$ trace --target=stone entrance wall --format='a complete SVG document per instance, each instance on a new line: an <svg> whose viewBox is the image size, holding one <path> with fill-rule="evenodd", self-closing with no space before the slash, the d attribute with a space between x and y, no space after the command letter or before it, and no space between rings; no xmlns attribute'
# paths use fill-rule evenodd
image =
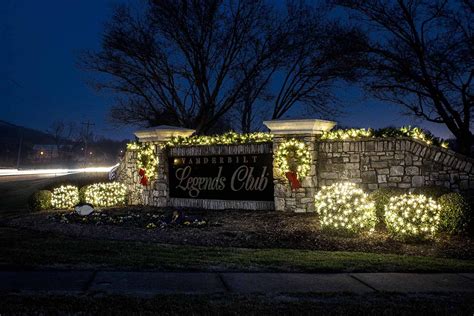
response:
<svg viewBox="0 0 474 316"><path fill-rule="evenodd" d="M348 181L359 183L365 190L372 190L383 187L397 187L407 189L412 189L423 186L442 186L452 190L467 193L474 190L474 179L473 160L449 150L433 146L428 146L420 141L409 138L404 139L383 138L379 139L344 141L318 141L316 146L318 154L317 170L319 186L327 185L340 181Z"/></svg>
<svg viewBox="0 0 474 316"><path fill-rule="evenodd" d="M195 207L210 209L274 209L278 211L305 212L314 212L314 197L318 189L323 186L342 181L354 182L369 191L384 187L397 187L409 190L423 186L443 186L457 192L474 195L474 160L446 149L432 146L411 138L386 138L359 140L320 140L321 131L314 126L325 126L327 131L336 123L317 120L301 120L290 124L286 121L278 128L269 123L265 122L274 134L273 144L218 145L193 147L175 147L162 150L162 146L177 129L173 127L166 127L161 130L144 131L136 134L141 142L153 144L159 161L157 179L146 187L140 186L135 152L127 152L120 166L119 173L119 180L127 184L131 193L130 203L163 207L168 206ZM292 138L299 139L307 145L312 157L310 175L302 180L300 189L292 190L286 178L277 176L278 172L274 169L274 202L238 201L183 199L173 199L169 198L168 175L168 157L183 155L195 156L213 154L242 154L275 152L283 141ZM191 135L193 130L185 130L186 135ZM159 133L165 133L167 137L161 137Z"/></svg>

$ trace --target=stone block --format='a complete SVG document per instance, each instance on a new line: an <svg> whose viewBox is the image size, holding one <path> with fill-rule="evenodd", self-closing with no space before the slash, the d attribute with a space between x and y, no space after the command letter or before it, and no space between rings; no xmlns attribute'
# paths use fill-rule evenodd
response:
<svg viewBox="0 0 474 316"><path fill-rule="evenodd" d="M419 175L419 168L416 166L409 166L411 167L406 167L405 170L407 175Z"/></svg>
<svg viewBox="0 0 474 316"><path fill-rule="evenodd" d="M379 169L380 168L387 168L388 166L388 162L386 161L373 161L371 164L373 168Z"/></svg>
<svg viewBox="0 0 474 316"><path fill-rule="evenodd" d="M285 199L283 198L277 198L277 196L274 200L275 204L275 210L279 211L283 211L285 208Z"/></svg>
<svg viewBox="0 0 474 316"><path fill-rule="evenodd" d="M422 176L413 176L412 179L412 187L420 187L424 185L424 177Z"/></svg>
<svg viewBox="0 0 474 316"><path fill-rule="evenodd" d="M375 142L371 141L367 142L365 144L365 150L368 151L374 151L375 149Z"/></svg>
<svg viewBox="0 0 474 316"><path fill-rule="evenodd" d="M469 181L467 180L462 180L461 182L460 180L459 186L461 190L465 190L469 189Z"/></svg>
<svg viewBox="0 0 474 316"><path fill-rule="evenodd" d="M309 188L313 186L312 179L311 177L305 177L301 182L302 187L307 188Z"/></svg>
<svg viewBox="0 0 474 316"><path fill-rule="evenodd" d="M299 201L304 204L309 203L311 203L315 200L312 198L304 197L306 198L303 198Z"/></svg>
<svg viewBox="0 0 474 316"><path fill-rule="evenodd" d="M348 170L358 170L359 168L359 164L357 163L349 163L345 164L345 169Z"/></svg>
<svg viewBox="0 0 474 316"><path fill-rule="evenodd" d="M368 184L368 189L370 190L374 190L378 189L378 184L370 183L372 184Z"/></svg>
<svg viewBox="0 0 474 316"><path fill-rule="evenodd" d="M402 178L400 177L391 177L393 176L389 177L388 181L391 182L393 182L397 183L402 181Z"/></svg>
<svg viewBox="0 0 474 316"><path fill-rule="evenodd" d="M361 173L362 182L367 183L373 183L377 182L376 173L375 171L366 171Z"/></svg>
<svg viewBox="0 0 474 316"><path fill-rule="evenodd" d="M387 183L387 176L385 175L378 175L377 177L377 181L379 184L382 183Z"/></svg>
<svg viewBox="0 0 474 316"><path fill-rule="evenodd" d="M338 176L336 172L321 172L320 177L324 179L338 179Z"/></svg>
<svg viewBox="0 0 474 316"><path fill-rule="evenodd" d="M393 166L391 167L390 168L390 176L400 176L404 174L404 167L402 166Z"/></svg>
<svg viewBox="0 0 474 316"><path fill-rule="evenodd" d="M356 178L360 177L361 173L360 170L356 169L358 170L349 170L349 172L348 176L351 178Z"/></svg>
<svg viewBox="0 0 474 316"><path fill-rule="evenodd" d="M360 161L360 157L359 154L352 154L350 157L350 161L353 162L358 162Z"/></svg>
<svg viewBox="0 0 474 316"><path fill-rule="evenodd" d="M384 175L388 175L389 173L389 169L387 168L381 168L383 169L379 169L377 170L377 174Z"/></svg>
<svg viewBox="0 0 474 316"><path fill-rule="evenodd" d="M411 188L411 184L409 183L398 183L398 187L401 188L407 189Z"/></svg>

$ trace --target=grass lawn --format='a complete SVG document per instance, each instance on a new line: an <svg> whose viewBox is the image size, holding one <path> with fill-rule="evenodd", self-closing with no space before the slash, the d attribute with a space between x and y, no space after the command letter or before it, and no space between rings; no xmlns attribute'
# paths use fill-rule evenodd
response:
<svg viewBox="0 0 474 316"><path fill-rule="evenodd" d="M31 314L52 315L76 314L87 315L135 315L139 314L154 315L181 315L185 314L202 315L225 315L283 314L304 315L308 314L337 315L465 315L471 315L474 308L473 295L465 294L410 295L403 295L380 293L373 293L362 295L341 294L333 295L280 295L275 297L262 295L241 296L233 295L193 295L189 296L179 295L157 296L153 298L135 298L115 296L107 297L73 297L59 296L37 297L7 296L2 298L0 309L1 315L16 314L27 315Z"/></svg>
<svg viewBox="0 0 474 316"><path fill-rule="evenodd" d="M450 272L460 271L469 272L474 271L474 261L441 258L357 252L300 250L284 249L255 249L208 247L168 245L142 242L78 239L46 233L2 227L0 231L0 266L7 268L46 266L65 266L77 268L104 267L122 269L134 269L204 271L287 271L310 272Z"/></svg>

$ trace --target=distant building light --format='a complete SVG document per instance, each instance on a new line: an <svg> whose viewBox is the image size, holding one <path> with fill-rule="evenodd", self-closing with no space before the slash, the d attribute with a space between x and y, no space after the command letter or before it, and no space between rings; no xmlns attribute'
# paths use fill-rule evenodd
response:
<svg viewBox="0 0 474 316"><path fill-rule="evenodd" d="M91 152L88 154L92 155L94 153Z"/></svg>
<svg viewBox="0 0 474 316"><path fill-rule="evenodd" d="M42 151L41 150L40 155L44 155L44 152Z"/></svg>

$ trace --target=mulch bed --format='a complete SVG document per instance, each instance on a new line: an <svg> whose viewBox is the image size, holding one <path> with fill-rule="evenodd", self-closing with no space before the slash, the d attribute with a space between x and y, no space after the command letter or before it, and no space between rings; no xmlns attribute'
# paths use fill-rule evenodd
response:
<svg viewBox="0 0 474 316"><path fill-rule="evenodd" d="M419 243L405 243L391 239L385 231L377 231L370 235L348 238L332 236L320 232L317 215L310 213L301 214L270 211L219 211L183 210L178 221L173 221L173 210L144 207L127 207L125 208L107 209L84 217L68 212L51 211L32 214L5 220L0 224L5 226L20 227L40 231L57 233L80 238L106 239L206 246L256 248L290 248L294 249L354 251L444 257L467 259L474 259L474 240L465 236L440 236L434 241Z"/></svg>

